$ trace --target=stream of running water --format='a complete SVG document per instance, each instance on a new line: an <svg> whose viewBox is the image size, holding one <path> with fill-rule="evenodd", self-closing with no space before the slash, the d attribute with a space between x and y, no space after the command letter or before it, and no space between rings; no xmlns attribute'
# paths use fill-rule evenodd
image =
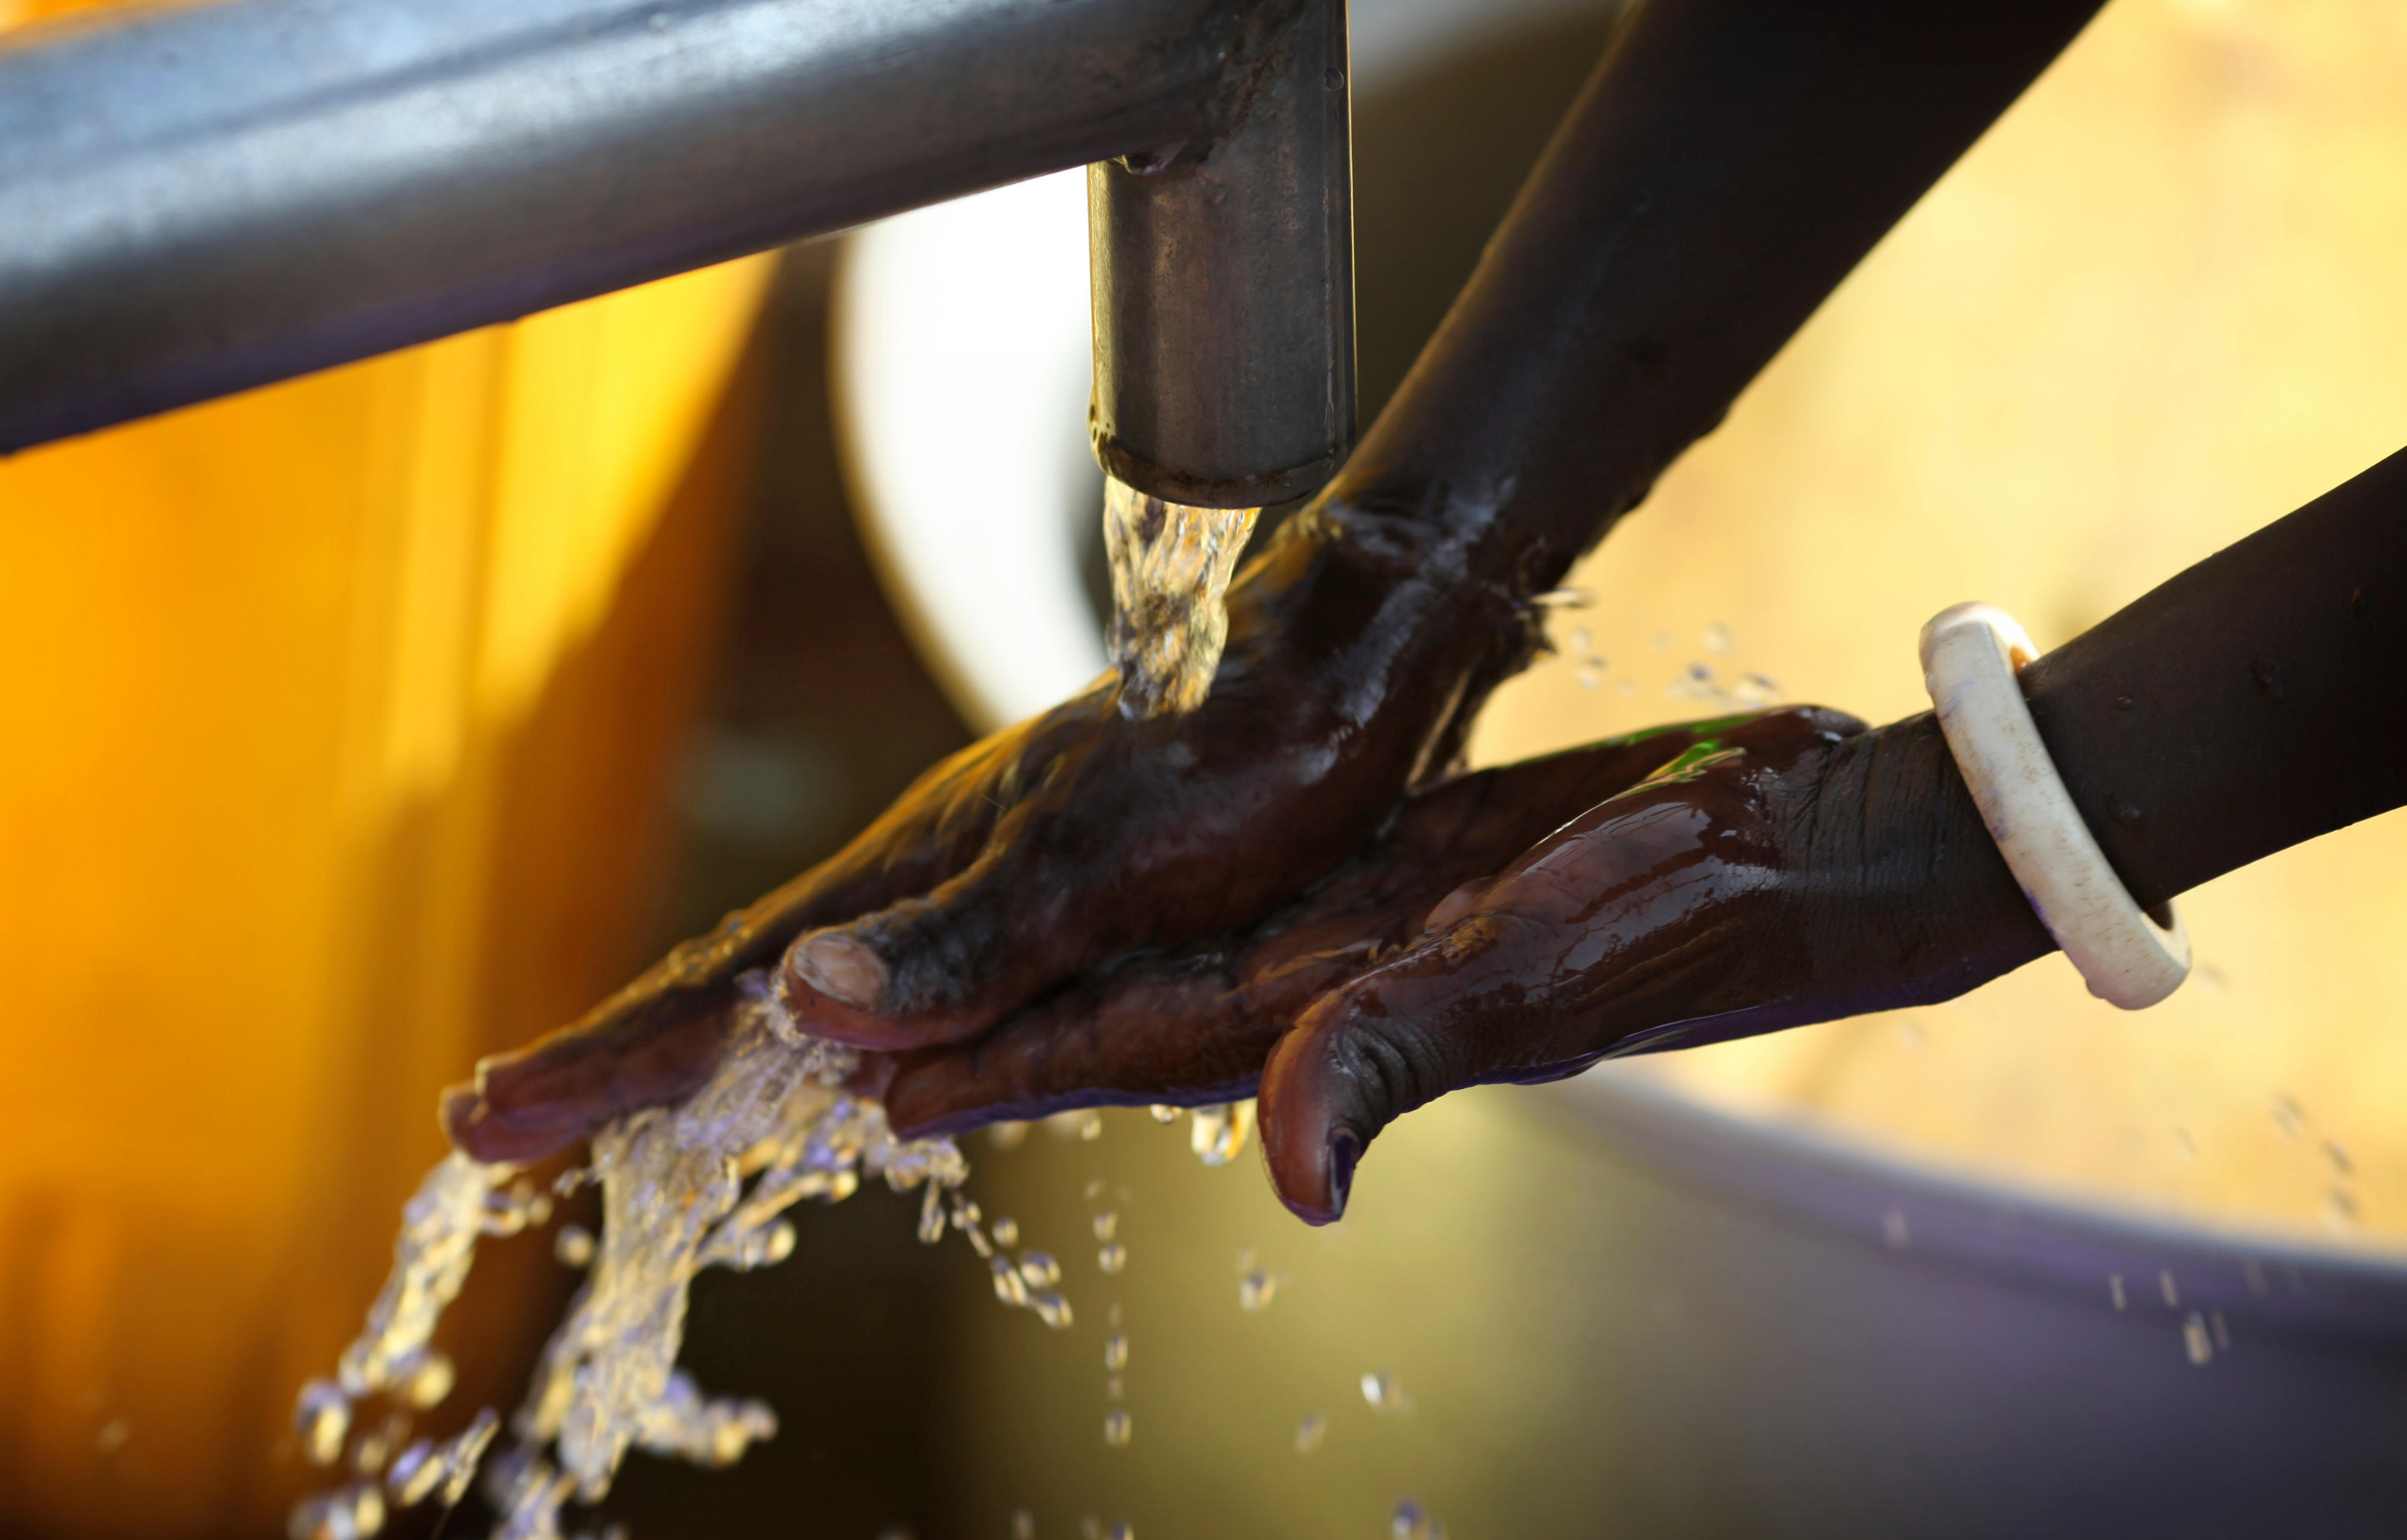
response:
<svg viewBox="0 0 2407 1540"><path fill-rule="evenodd" d="M1107 477L1103 524L1115 599L1108 648L1121 679L1120 710L1132 719L1191 711L1206 699L1227 638L1226 589L1260 509L1207 508L1166 502Z"/></svg>
<svg viewBox="0 0 2407 1540"><path fill-rule="evenodd" d="M840 1089L856 1061L850 1049L800 1034L760 971L741 978L742 1003L715 1077L684 1105L633 1114L592 1138L590 1163L562 1182L599 1184L604 1213L599 1239L564 1232L558 1255L589 1262L590 1274L548 1343L499 1454L482 1458L504 1426L490 1407L452 1438L405 1443L411 1417L441 1402L454 1376L431 1341L442 1313L464 1285L480 1237L513 1233L548 1219L550 1201L506 1165L481 1165L455 1152L432 1170L406 1206L392 1269L361 1335L341 1354L335 1377L305 1386L295 1413L305 1456L321 1467L348 1464L347 1484L307 1498L291 1516L292 1540L360 1540L381 1530L391 1510L433 1499L459 1502L483 1462L487 1493L501 1514L495 1540L560 1540L563 1504L602 1499L631 1447L712 1466L730 1464L777 1426L773 1410L759 1401L709 1395L677 1366L691 1281L707 1266L747 1270L784 1260L796 1239L783 1211L803 1198L839 1202L873 1175L898 1191L923 1190L920 1238L939 1241L947 1224L944 1195L965 1181L968 1164L950 1140L896 1141L879 1107ZM1072 1313L1058 1292L1032 1286L979 1231L974 1206L956 1202L950 1219L997 1267L999 1295L1062 1328Z"/></svg>

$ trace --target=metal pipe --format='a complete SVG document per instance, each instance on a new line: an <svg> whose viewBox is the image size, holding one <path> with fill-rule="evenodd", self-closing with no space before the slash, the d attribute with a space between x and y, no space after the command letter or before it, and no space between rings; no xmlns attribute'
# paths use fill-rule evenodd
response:
<svg viewBox="0 0 2407 1540"><path fill-rule="evenodd" d="M1270 41L1252 50L1260 63L1228 77L1228 130L1219 137L1092 164L1089 180L1095 376L1090 427L1097 459L1116 479L1167 501L1211 507L1258 507L1316 491L1346 458L1356 428L1348 83L1345 0L1303 0L1277 17L1264 7L1252 18Z"/></svg>
<svg viewBox="0 0 2407 1540"><path fill-rule="evenodd" d="M1241 0L222 0L36 26L0 40L0 452L498 321L1011 180L1179 141L1206 142L1280 35ZM1316 164L1297 163L1266 196L1287 196Z"/></svg>

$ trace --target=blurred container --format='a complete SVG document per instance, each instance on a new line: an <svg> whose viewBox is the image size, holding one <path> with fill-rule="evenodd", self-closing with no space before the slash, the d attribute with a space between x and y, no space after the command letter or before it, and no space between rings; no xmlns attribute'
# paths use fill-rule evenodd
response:
<svg viewBox="0 0 2407 1540"><path fill-rule="evenodd" d="M661 783L704 675L730 508L744 478L742 395L729 396L769 262L719 267L0 462L0 969L11 985L0 1051L0 1531L187 1536L275 1531L295 1470L286 1419L294 1387L330 1365L381 1277L399 1200L440 1150L432 1098L477 1056L571 1018L638 964L650 936ZM463 1398L491 1392L520 1351L516 1311L558 1286L504 1248L489 1270L497 1314L466 1329Z"/></svg>

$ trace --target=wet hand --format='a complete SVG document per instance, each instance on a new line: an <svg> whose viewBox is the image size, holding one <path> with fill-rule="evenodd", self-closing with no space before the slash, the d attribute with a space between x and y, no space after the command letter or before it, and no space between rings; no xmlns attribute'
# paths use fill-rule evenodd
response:
<svg viewBox="0 0 2407 1540"><path fill-rule="evenodd" d="M1025 1119L1088 1105L1204 1104L1252 1095L1270 1050L1315 999L1399 950L1421 932L1428 912L1463 883L1492 876L1564 821L1634 785L1697 745L1694 729L1674 726L1462 777L1409 799L1374 845L1346 863L1310 893L1246 934L1207 938L1180 948L1125 959L1079 977L972 1041L874 1057L864 1083L885 1099L896 1126L917 1133L951 1132L1002 1119Z"/></svg>
<svg viewBox="0 0 2407 1540"><path fill-rule="evenodd" d="M971 748L932 770L843 852L670 956L580 1021L529 1048L481 1063L477 1082L448 1094L443 1118L456 1144L485 1160L530 1160L563 1147L620 1115L687 1095L714 1066L743 971L779 964L787 1002L805 1029L866 1048L904 1048L973 1036L1067 979L1130 950L1170 948L1255 924L1365 846L1414 780L1447 760L1480 693L1528 653L1531 616L1497 591L1467 589L1422 549L1409 521L1325 511L1299 517L1230 592L1230 638L1208 701L1190 714L1138 720L1123 715L1110 677L1060 707Z"/></svg>
<svg viewBox="0 0 2407 1540"><path fill-rule="evenodd" d="M1403 1113L1466 1084L1558 1078L1608 1055L1695 1044L1958 992L2045 948L2003 870L1980 831L1927 718L1873 734L1841 714L1802 706L1698 725L1471 777L1415 799L1390 833L1322 890L1235 947L1147 960L1041 1002L978 1043L899 1056L882 1074L890 1114L902 1129L945 1129L1101 1102L1223 1100L1259 1088L1265 1154L1279 1194L1303 1217L1323 1222L1342 1211L1356 1163L1375 1134Z"/></svg>

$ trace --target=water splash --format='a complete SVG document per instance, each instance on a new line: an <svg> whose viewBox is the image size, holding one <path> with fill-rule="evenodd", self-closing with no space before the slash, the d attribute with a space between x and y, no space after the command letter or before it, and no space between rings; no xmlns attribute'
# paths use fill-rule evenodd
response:
<svg viewBox="0 0 2407 1540"><path fill-rule="evenodd" d="M879 1107L840 1089L857 1062L851 1050L801 1034L758 971L739 980L741 1003L714 1077L683 1105L637 1112L593 1135L589 1179L602 1187L602 1231L563 1249L591 1271L545 1349L524 1404L512 1420L513 1447L486 1465L487 1490L502 1514L496 1540L559 1540L562 1505L603 1497L631 1447L707 1465L727 1465L776 1429L774 1412L760 1401L709 1396L677 1366L691 1282L708 1266L748 1271L790 1256L795 1232L779 1215L801 1198L838 1201L857 1191L863 1173L881 1175L895 1191L925 1188L937 1239L945 1227L943 1195L967 1178L967 1163L949 1140L895 1141ZM342 1353L337 1383L311 1382L297 1414L310 1453L341 1442L360 1398L377 1392L422 1409L450 1389L450 1365L429 1347L436 1321L465 1281L479 1236L512 1233L548 1218L549 1203L506 1166L483 1166L455 1152L434 1169L406 1206L393 1269L361 1337ZM401 1453L378 1494L374 1484L311 1497L293 1512L295 1540L356 1540L383 1527L387 1494L396 1505L463 1496L500 1420L488 1408L462 1433L439 1446L423 1440ZM1050 1294L1016 1301L1065 1326L1069 1306Z"/></svg>
<svg viewBox="0 0 2407 1540"><path fill-rule="evenodd" d="M1109 648L1121 679L1120 711L1136 720L1191 711L1207 697L1227 636L1225 590L1260 510L1195 507L1157 498L1107 478L1104 516L1105 546L1112 575L1115 613L1109 631Z"/></svg>

